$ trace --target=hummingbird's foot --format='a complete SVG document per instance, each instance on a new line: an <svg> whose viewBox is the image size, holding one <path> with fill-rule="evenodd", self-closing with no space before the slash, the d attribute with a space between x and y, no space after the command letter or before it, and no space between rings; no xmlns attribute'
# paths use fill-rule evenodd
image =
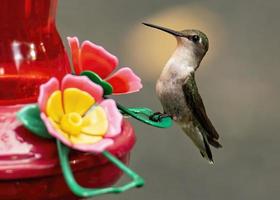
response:
<svg viewBox="0 0 280 200"><path fill-rule="evenodd" d="M158 112L156 112L151 115L149 117L150 120L157 122L161 121L163 118L167 118L168 117L172 119L173 119L173 116L169 114Z"/></svg>

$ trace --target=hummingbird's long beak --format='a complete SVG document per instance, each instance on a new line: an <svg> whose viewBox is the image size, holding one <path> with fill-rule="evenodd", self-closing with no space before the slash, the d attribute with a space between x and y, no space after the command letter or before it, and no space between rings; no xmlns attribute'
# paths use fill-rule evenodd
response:
<svg viewBox="0 0 280 200"><path fill-rule="evenodd" d="M183 35L183 34L177 31L175 31L171 29L163 27L160 26L147 23L142 23L145 25L153 28L158 29L162 31L166 32L175 36L177 36L182 37Z"/></svg>

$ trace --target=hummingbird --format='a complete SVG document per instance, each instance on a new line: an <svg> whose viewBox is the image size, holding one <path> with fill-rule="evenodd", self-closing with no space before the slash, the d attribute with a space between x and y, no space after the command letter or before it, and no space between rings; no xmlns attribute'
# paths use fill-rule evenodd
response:
<svg viewBox="0 0 280 200"><path fill-rule="evenodd" d="M209 47L209 42L206 34L198 30L187 30L177 31L167 28L147 23L143 23L144 25L166 32L176 37L177 42L177 46L174 52L165 65L156 84L156 93L163 107L164 113L160 113L160 117L170 116L190 138L198 148L202 156L208 160L213 165L213 158L210 145L216 148L222 147L222 145L218 142L219 136L215 128L206 114L206 110L201 97L198 91L198 88L195 79L195 73L199 66ZM158 112L151 116L149 118L155 120L155 116L159 114Z"/></svg>

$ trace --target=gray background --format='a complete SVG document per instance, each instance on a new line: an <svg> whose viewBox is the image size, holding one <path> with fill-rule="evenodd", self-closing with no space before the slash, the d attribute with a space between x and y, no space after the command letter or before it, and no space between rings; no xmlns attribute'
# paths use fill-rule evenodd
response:
<svg viewBox="0 0 280 200"><path fill-rule="evenodd" d="M132 119L130 121L134 124L138 140L132 154L131 167L145 178L146 184L142 189L135 189L119 195L108 195L96 198L102 200L172 199L209 200L225 199L229 200L242 199L279 199L279 171L280 167L279 148L279 113L280 109L279 81L280 69L279 62L280 38L279 15L280 1L245 1L241 0L233 1L214 0L210 1L162 0L143 0L139 1L125 0L60 0L57 18L58 28L65 42L65 37L76 35L82 40L88 39L102 45L112 53L118 56L120 60L120 66L130 66L143 80L144 87L140 93L115 98L127 106L146 106L158 111L162 110L154 92L154 85L162 67L175 46L175 40L164 34L144 27L139 23L146 21L180 29L189 28L196 28L196 24L209 35L210 43L210 49L197 74L198 85L207 108L210 117L219 131L224 148L220 150L213 150L216 165L211 166L203 159L190 141L180 130L176 125L169 129L163 130L147 126ZM169 39L171 45L160 45Z"/></svg>

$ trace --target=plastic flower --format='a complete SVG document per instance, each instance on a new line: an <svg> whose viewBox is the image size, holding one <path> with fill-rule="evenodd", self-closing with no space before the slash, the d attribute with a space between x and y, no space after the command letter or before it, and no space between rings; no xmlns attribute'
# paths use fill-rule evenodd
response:
<svg viewBox="0 0 280 200"><path fill-rule="evenodd" d="M96 153L99 153L103 151L110 145L114 144L114 138L121 133L122 116L119 112L114 101L110 99L106 100L103 99L103 89L98 85L92 82L86 76L74 76L69 74L64 77L60 87L59 82L56 78L52 78L40 87L40 92L38 102L41 113L41 118L45 124L49 133L66 145L70 147L78 150Z"/></svg>
<svg viewBox="0 0 280 200"><path fill-rule="evenodd" d="M98 75L103 79L109 83L110 83L113 88L113 94L118 94L131 93L139 91L142 87L141 80L130 68L124 67L112 74L111 74L114 70L118 64L118 58L111 54L102 47L95 44L89 41L84 41L80 47L78 37L68 37L68 42L70 46L72 55L72 60L75 72L79 74L83 71L87 70L95 72Z"/></svg>

